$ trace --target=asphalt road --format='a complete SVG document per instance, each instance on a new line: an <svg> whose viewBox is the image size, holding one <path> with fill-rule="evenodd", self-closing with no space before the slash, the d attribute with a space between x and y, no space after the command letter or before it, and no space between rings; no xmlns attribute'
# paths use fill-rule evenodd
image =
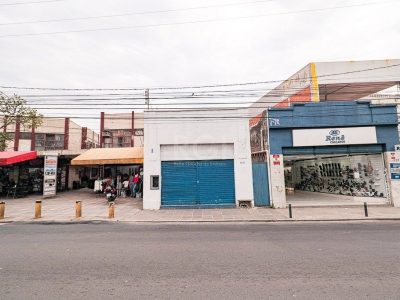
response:
<svg viewBox="0 0 400 300"><path fill-rule="evenodd" d="M9 224L0 226L0 299L145 299L149 298L164 299L244 299L400 299L400 223L370 222L366 223L315 223L275 224L141 225L120 224L18 225Z"/></svg>

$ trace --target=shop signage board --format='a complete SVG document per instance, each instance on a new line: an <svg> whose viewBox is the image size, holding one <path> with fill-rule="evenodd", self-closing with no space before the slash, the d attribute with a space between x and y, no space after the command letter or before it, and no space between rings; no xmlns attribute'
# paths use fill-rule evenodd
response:
<svg viewBox="0 0 400 300"><path fill-rule="evenodd" d="M392 163L400 163L400 152L396 151L394 152L390 152L389 155L389 162Z"/></svg>
<svg viewBox="0 0 400 300"><path fill-rule="evenodd" d="M340 145L363 144L373 144L377 143L376 129L373 125L368 127L355 127L333 128L305 129L295 129L292 131L293 137L293 146L329 146Z"/></svg>
<svg viewBox="0 0 400 300"><path fill-rule="evenodd" d="M396 151L394 152L390 152L389 155L390 175L392 180L400 180L400 152L398 151L397 150L396 146Z"/></svg>
<svg viewBox="0 0 400 300"><path fill-rule="evenodd" d="M276 154L275 154L273 155L272 156L272 161L273 165L278 165L282 164L280 162L280 155Z"/></svg>
<svg viewBox="0 0 400 300"><path fill-rule="evenodd" d="M400 163L390 163L390 167L391 179L394 180L400 180Z"/></svg>
<svg viewBox="0 0 400 300"><path fill-rule="evenodd" d="M44 161L44 179L43 196L46 197L50 197L56 195L57 172L57 168L58 156L54 155L46 155Z"/></svg>

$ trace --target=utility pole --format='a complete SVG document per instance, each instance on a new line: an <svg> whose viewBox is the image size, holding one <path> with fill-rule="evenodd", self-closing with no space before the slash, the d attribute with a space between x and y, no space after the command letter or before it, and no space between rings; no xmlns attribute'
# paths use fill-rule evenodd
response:
<svg viewBox="0 0 400 300"><path fill-rule="evenodd" d="M146 89L145 92L145 103L147 107L147 109L148 111L150 106L149 93L149 89Z"/></svg>

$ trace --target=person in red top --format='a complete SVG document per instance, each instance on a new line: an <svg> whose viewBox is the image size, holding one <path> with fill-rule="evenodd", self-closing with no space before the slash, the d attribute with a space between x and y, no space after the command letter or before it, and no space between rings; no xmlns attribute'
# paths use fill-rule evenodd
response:
<svg viewBox="0 0 400 300"><path fill-rule="evenodd" d="M135 197L136 195L136 193L138 188L139 180L140 182L139 174L135 174L135 175L132 180L131 187L131 197Z"/></svg>

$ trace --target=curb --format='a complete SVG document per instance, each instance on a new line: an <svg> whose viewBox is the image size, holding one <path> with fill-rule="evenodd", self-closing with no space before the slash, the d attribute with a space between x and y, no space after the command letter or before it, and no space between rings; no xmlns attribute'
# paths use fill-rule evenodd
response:
<svg viewBox="0 0 400 300"><path fill-rule="evenodd" d="M27 224L50 225L62 225L85 224L100 224L117 223L140 224L208 224L212 224L253 223L292 223L315 222L344 222L377 221L400 221L400 218L360 218L352 219L349 218L345 219L277 219L273 220L271 219L267 220L263 219L239 220L219 220L215 221L205 220L136 220L117 220L119 219L111 220L69 220L58 221L54 220L32 221L1 221L0 224Z"/></svg>

